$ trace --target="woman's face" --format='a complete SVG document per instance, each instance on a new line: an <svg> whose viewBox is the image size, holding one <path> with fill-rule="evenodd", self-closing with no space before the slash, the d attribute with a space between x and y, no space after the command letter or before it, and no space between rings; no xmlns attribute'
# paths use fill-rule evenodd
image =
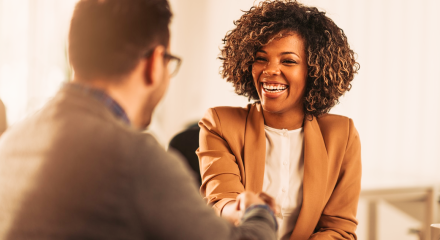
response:
<svg viewBox="0 0 440 240"><path fill-rule="evenodd" d="M257 51L254 63L252 67L252 73L255 85L264 111L272 113L278 113L280 114L287 113L303 112L303 100L305 89L307 74L307 60L303 38L294 32L284 37L275 39L271 42Z"/></svg>

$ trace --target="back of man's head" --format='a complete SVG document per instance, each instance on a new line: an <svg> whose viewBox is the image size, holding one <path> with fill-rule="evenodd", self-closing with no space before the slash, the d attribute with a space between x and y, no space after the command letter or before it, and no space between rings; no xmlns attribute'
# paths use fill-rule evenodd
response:
<svg viewBox="0 0 440 240"><path fill-rule="evenodd" d="M96 78L118 78L124 76L132 71L140 59L157 45L162 45L167 48L169 41L169 25L172 14L167 0L80 0L76 5L71 22L69 37L69 60L75 72L76 76L86 80Z"/></svg>

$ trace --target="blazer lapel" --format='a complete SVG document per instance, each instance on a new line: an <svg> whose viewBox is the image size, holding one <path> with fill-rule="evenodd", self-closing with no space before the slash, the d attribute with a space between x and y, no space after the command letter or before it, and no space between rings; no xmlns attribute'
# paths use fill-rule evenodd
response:
<svg viewBox="0 0 440 240"><path fill-rule="evenodd" d="M304 167L303 190L303 201L297 222L290 239L300 240L309 238L318 222L322 212L325 202L325 193L327 181L328 167L328 157L325 143L320 130L316 117L314 117L312 121L305 120L304 125Z"/></svg>
<svg viewBox="0 0 440 240"><path fill-rule="evenodd" d="M246 123L245 133L244 150L245 181L245 189L250 191L257 192L257 193L262 191L263 184L265 163L266 151L266 140L264 128L264 119L261 106L258 102L249 106L249 111Z"/></svg>

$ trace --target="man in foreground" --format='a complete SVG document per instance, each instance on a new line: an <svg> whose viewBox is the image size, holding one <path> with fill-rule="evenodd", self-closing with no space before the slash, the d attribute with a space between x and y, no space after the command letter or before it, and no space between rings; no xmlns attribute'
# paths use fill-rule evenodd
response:
<svg viewBox="0 0 440 240"><path fill-rule="evenodd" d="M238 197L236 206L243 214L241 224L236 228L214 214L198 195L194 179L178 157L165 153L152 136L140 132L150 123L152 112L166 91L170 76L177 70L179 59L169 53L169 25L171 14L166 0L82 0L76 5L69 34L69 58L75 72L75 77L72 83L65 84L53 99L38 113L8 130L0 140L0 239L275 239L276 223L272 211L258 195L248 192L242 194Z"/></svg>

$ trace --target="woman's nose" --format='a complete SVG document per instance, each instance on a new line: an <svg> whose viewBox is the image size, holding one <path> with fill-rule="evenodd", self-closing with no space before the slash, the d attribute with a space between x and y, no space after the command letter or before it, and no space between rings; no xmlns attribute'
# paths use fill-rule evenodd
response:
<svg viewBox="0 0 440 240"><path fill-rule="evenodd" d="M280 73L280 69L278 65L279 64L277 64L273 62L268 62L264 69L263 70L263 74L271 76L272 75L279 75Z"/></svg>

